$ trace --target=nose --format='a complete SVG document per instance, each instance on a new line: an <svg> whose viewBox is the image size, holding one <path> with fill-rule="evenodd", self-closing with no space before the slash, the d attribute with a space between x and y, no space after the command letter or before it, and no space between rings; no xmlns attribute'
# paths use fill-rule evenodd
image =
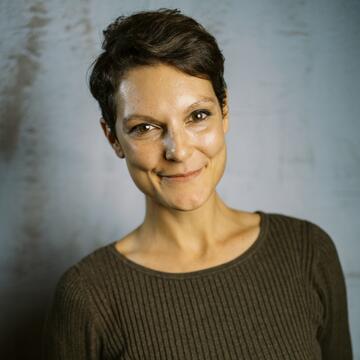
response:
<svg viewBox="0 0 360 360"><path fill-rule="evenodd" d="M169 129L164 139L165 151L165 157L167 160L171 160L180 162L183 161L191 155L191 147L189 141L185 132L183 129L179 129L173 130Z"/></svg>

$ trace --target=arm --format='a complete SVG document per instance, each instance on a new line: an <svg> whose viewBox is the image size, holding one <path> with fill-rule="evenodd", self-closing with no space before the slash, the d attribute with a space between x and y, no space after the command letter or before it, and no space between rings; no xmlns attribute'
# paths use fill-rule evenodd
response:
<svg viewBox="0 0 360 360"><path fill-rule="evenodd" d="M85 359L93 360L101 358L100 349L100 339L94 312L90 305L91 303L78 270L76 267L72 267L62 275L57 285L51 307L48 312L43 331L42 356L44 360L62 359L66 360Z"/></svg>
<svg viewBox="0 0 360 360"><path fill-rule="evenodd" d="M320 227L311 223L311 228L312 240L315 246L315 255L313 271L313 275L318 286L321 298L324 308L323 324L319 330L319 342L321 347L323 359L330 360L335 359L350 360L353 358L348 316L347 297L345 279L335 244L328 234Z"/></svg>

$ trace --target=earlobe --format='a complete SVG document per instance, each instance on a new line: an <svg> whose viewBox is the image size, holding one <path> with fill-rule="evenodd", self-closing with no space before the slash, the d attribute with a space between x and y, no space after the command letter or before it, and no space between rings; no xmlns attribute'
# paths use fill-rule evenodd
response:
<svg viewBox="0 0 360 360"><path fill-rule="evenodd" d="M121 146L117 139L115 137L110 128L106 122L102 117L100 120L100 124L106 137L108 140L111 146L114 150L118 157L123 158L125 157Z"/></svg>
<svg viewBox="0 0 360 360"><path fill-rule="evenodd" d="M224 134L226 134L228 130L229 126L228 121L229 114L228 113L229 111L228 106L228 101L227 92L226 90L226 95L224 101L223 112L222 110L223 116L223 128Z"/></svg>
<svg viewBox="0 0 360 360"><path fill-rule="evenodd" d="M125 158L125 156L121 148L120 144L116 141L113 145L113 149L114 149L116 153L119 158Z"/></svg>
<svg viewBox="0 0 360 360"><path fill-rule="evenodd" d="M228 131L228 126L229 128L228 121L228 117L227 113L225 113L223 119L223 130L225 135Z"/></svg>
<svg viewBox="0 0 360 360"><path fill-rule="evenodd" d="M104 133L111 145L115 142L115 139L108 125L104 119L102 117L100 120L100 123Z"/></svg>

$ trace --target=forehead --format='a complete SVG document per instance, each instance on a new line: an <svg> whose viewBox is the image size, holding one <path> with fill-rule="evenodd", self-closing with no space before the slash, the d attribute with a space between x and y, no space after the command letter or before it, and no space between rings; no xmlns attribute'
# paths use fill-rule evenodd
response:
<svg viewBox="0 0 360 360"><path fill-rule="evenodd" d="M122 112L134 111L155 110L167 109L168 107L177 108L184 108L201 99L207 97L216 97L211 82L208 80L199 78L185 73L172 66L161 64L148 66L139 66L127 72L120 84L117 97L119 108Z"/></svg>

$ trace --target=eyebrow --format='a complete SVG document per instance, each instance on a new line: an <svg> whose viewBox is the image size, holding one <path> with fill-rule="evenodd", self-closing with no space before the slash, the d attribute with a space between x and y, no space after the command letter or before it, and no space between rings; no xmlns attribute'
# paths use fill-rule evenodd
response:
<svg viewBox="0 0 360 360"><path fill-rule="evenodd" d="M159 121L152 117L148 115L144 115L135 113L134 114L130 114L122 119L124 124L134 119L141 119L160 123ZM206 103L211 103L216 104L216 100L212 97L202 97L201 99L195 102L189 106L185 109L185 112L187 112L201 104Z"/></svg>

